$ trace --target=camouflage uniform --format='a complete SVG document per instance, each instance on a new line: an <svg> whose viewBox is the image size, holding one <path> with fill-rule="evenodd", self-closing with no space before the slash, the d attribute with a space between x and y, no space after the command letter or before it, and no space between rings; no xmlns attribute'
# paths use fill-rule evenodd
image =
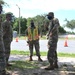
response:
<svg viewBox="0 0 75 75"><path fill-rule="evenodd" d="M0 75L3 75L5 71L5 67L6 65L4 52L5 50L3 40L3 35L2 31L1 18L1 14L0 17Z"/></svg>
<svg viewBox="0 0 75 75"><path fill-rule="evenodd" d="M49 56L47 56L50 63L51 64L55 63L56 61L57 63L57 50L56 52L57 47L58 37L58 32L59 22L57 18L52 18L54 19L50 21L50 23L49 27L50 25L49 34L52 33L52 36L49 36L48 47L49 45L48 55Z"/></svg>
<svg viewBox="0 0 75 75"><path fill-rule="evenodd" d="M58 66L57 61L58 63L57 53L56 49L57 49L58 35L58 31L59 25L60 27L59 20L56 18L54 18L54 13L52 12L51 11L48 15L48 19L50 20L49 27L48 35L47 35L49 39L48 42L48 52L47 57L50 64L47 68L44 69L49 70L53 70L54 68L58 68Z"/></svg>
<svg viewBox="0 0 75 75"><path fill-rule="evenodd" d="M3 31L3 39L5 50L6 62L6 64L8 64L8 60L10 55L10 47L13 37L13 33L11 23L12 22L6 20L2 23Z"/></svg>

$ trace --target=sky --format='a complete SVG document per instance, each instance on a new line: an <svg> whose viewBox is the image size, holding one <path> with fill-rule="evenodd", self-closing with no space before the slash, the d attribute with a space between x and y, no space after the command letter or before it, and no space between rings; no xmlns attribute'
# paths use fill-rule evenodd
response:
<svg viewBox="0 0 75 75"><path fill-rule="evenodd" d="M60 25L63 26L63 24L67 23L64 21L66 17L68 21L69 19L69 21L73 19L75 19L75 0L3 0L10 6L4 6L3 10L6 12L11 12L17 17L19 17L19 7L20 9L20 15L25 18L31 17L35 17L36 15L40 15L49 13L50 12L54 12L55 17L59 19ZM16 6L17 3L18 6Z"/></svg>

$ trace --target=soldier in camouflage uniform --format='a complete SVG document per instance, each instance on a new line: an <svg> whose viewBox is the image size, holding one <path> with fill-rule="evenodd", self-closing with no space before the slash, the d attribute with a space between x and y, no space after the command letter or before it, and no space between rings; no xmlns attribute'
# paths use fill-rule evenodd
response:
<svg viewBox="0 0 75 75"><path fill-rule="evenodd" d="M60 27L59 20L58 19L54 17L54 13L52 12L50 12L47 16L50 21L48 35L48 39L49 37L48 44L48 55L47 55L49 63L50 63L48 67L45 68L45 70L54 70L54 68L58 68L58 62L57 57L57 53L56 49L57 49L58 35L58 31L59 25Z"/></svg>
<svg viewBox="0 0 75 75"><path fill-rule="evenodd" d="M1 15L2 9L2 5L0 3L0 75L7 75L5 70L6 66L6 62L5 58L6 60L5 55L5 50L3 40L3 35L2 31L3 33L2 24L2 19ZM8 75L9 75L9 74L8 73Z"/></svg>
<svg viewBox="0 0 75 75"><path fill-rule="evenodd" d="M40 53L39 48L40 50L39 43L39 32L38 27L35 26L33 20L31 20L31 25L27 28L26 32L27 38L28 36L28 41L27 41L29 45L30 55L30 61L34 60L32 59L33 53L33 47L35 47L36 53L36 54L38 57L38 61L42 61L42 59L40 57Z"/></svg>
<svg viewBox="0 0 75 75"><path fill-rule="evenodd" d="M10 46L13 39L13 32L11 24L11 19L12 17L10 13L9 13L7 14L6 15L6 20L2 23L3 31L3 39L5 50L6 62L6 66L10 66L12 65L8 63L8 61L10 54L10 49L11 51Z"/></svg>

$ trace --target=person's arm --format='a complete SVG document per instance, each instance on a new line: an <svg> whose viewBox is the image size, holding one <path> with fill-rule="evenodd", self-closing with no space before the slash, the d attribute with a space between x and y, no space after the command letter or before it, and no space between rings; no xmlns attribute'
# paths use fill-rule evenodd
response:
<svg viewBox="0 0 75 75"><path fill-rule="evenodd" d="M52 25L50 20L48 27L48 31L46 37L47 35L47 39L49 39L49 36L51 31L51 27Z"/></svg>
<svg viewBox="0 0 75 75"><path fill-rule="evenodd" d="M59 25L59 21L56 17L56 20L55 18L53 22L54 26L52 30L51 29L50 35L51 35L59 28L60 24Z"/></svg>
<svg viewBox="0 0 75 75"><path fill-rule="evenodd" d="M5 35L6 31L5 27L6 28L5 26L5 22L2 22L2 29L3 37Z"/></svg>
<svg viewBox="0 0 75 75"><path fill-rule="evenodd" d="M12 25L10 31L11 29L11 38L10 36L12 42L13 40L13 30Z"/></svg>

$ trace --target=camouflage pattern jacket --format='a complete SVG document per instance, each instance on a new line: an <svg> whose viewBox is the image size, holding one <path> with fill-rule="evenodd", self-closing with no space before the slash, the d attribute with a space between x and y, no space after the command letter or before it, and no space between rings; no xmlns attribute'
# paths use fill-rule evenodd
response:
<svg viewBox="0 0 75 75"><path fill-rule="evenodd" d="M4 40L8 40L10 43L13 39L13 32L12 28L11 23L10 21L6 21L6 20L2 23L3 31L3 38Z"/></svg>
<svg viewBox="0 0 75 75"><path fill-rule="evenodd" d="M53 18L50 22L49 27L49 31L47 36L50 38L52 38L58 40L58 38L59 26L60 26L59 21L57 18ZM52 36L50 36L50 33L52 33Z"/></svg>

